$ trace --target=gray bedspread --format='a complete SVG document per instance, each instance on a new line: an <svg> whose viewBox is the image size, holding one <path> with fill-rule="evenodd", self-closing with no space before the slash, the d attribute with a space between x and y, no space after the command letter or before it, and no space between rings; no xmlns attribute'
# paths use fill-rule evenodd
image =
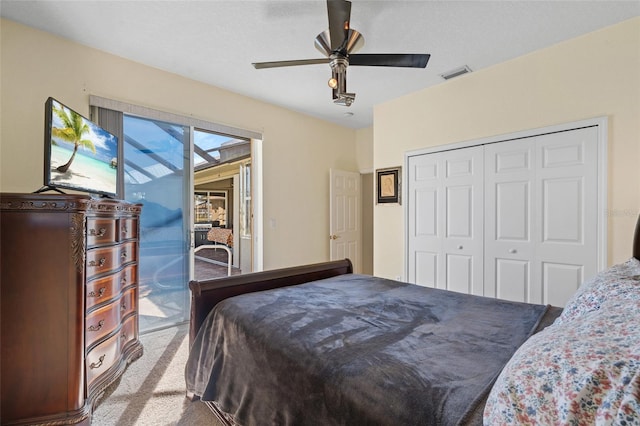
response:
<svg viewBox="0 0 640 426"><path fill-rule="evenodd" d="M546 306L509 302L434 289L368 276L348 274L326 280L234 297L223 301L214 308L194 341L185 370L187 390L216 405L240 425L445 425L466 424L479 421L477 413L496 377L517 348L533 333L547 310Z"/></svg>

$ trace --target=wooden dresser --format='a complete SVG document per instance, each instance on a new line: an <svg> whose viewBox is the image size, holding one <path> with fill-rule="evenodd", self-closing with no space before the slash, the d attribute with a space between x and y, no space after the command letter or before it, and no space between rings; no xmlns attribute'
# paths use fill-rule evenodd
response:
<svg viewBox="0 0 640 426"><path fill-rule="evenodd" d="M98 199L83 195L19 194L2 193L0 197L1 381L0 424L90 424L93 405L107 387L119 378L128 364L142 355L142 347L138 338L138 281L139 221L141 205L106 199Z"/></svg>

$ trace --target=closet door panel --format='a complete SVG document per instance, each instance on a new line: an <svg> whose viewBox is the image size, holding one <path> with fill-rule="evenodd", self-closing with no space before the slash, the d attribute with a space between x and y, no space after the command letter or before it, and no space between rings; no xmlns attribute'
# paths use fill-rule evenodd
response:
<svg viewBox="0 0 640 426"><path fill-rule="evenodd" d="M530 298L531 284L536 278L532 263L534 247L532 236L534 223L532 219L535 195L534 174L534 147L529 139L496 143L485 146L485 215L484 282L484 295L509 300L525 302Z"/></svg>
<svg viewBox="0 0 640 426"><path fill-rule="evenodd" d="M547 303L556 306L564 306L569 299L575 292L584 280L584 269L583 265L578 265L562 264L550 262L541 262L542 274L542 282L541 297L544 301L540 303Z"/></svg>
<svg viewBox="0 0 640 426"><path fill-rule="evenodd" d="M598 133L597 127L588 127L536 137L537 163L537 184L540 188L537 216L539 233L536 237L536 266L541 274L540 286L532 293L532 303L548 303L562 307L583 281L597 272L597 228L598 192L597 169L598 153L597 149Z"/></svg>
<svg viewBox="0 0 640 426"><path fill-rule="evenodd" d="M415 216L422 218L416 225L415 232L416 236L429 237L437 237L438 233L438 222L437 224L438 215L437 211L438 207L438 188L427 188L416 190L414 195L415 199Z"/></svg>
<svg viewBox="0 0 640 426"><path fill-rule="evenodd" d="M443 187L442 154L410 157L407 170L408 192L408 251L408 281L417 284L430 287L437 287L439 282L444 280L440 277L444 269L444 261L441 255L444 232L444 222L440 211L444 201Z"/></svg>
<svg viewBox="0 0 640 426"><path fill-rule="evenodd" d="M432 252L418 251L414 253L415 259L414 258L415 270L415 283L421 285L434 288L437 286L439 252Z"/></svg>
<svg viewBox="0 0 640 426"><path fill-rule="evenodd" d="M447 227L446 238L473 238L473 214L472 201L474 189L472 185L467 185L463 186L446 187L446 209Z"/></svg>
<svg viewBox="0 0 640 426"><path fill-rule="evenodd" d="M415 201L415 215L422 219L416 224L415 235L423 241L424 247L422 251L415 251L415 257L414 262L415 268L414 272L415 278L413 282L424 286L433 287L437 287L438 271L439 247L440 245L437 240L438 232L437 214L438 198L438 190L433 188L427 188L419 190L414 193Z"/></svg>
<svg viewBox="0 0 640 426"><path fill-rule="evenodd" d="M446 289L452 291L471 294L473 293L474 275L474 257L467 255L451 254L447 253L446 258L446 272L447 276L446 283L447 284Z"/></svg>
<svg viewBox="0 0 640 426"><path fill-rule="evenodd" d="M531 262L528 260L516 260L495 258L496 265L495 269L497 274L496 281L496 293L500 299L523 302L527 300L530 289L530 268Z"/></svg>
<svg viewBox="0 0 640 426"><path fill-rule="evenodd" d="M506 182L496 183L495 187L496 197L494 209L496 213L495 228L495 240L504 242L517 241L526 242L530 241L529 231L530 205L530 199L531 185L529 181L515 181L511 182Z"/></svg>
<svg viewBox="0 0 640 426"><path fill-rule="evenodd" d="M439 287L449 290L480 295L483 295L483 254L484 224L484 193L483 189L484 163L483 146L477 146L463 149L449 151L444 153L444 168L446 172L443 181L445 201L441 209L446 231L443 241L443 254L445 263L444 267L446 272L444 280Z"/></svg>
<svg viewBox="0 0 640 426"><path fill-rule="evenodd" d="M584 243L582 209L582 200L584 196L584 179L581 175L577 177L542 179L542 209L544 216L542 222L542 242L565 244L569 243L580 244Z"/></svg>
<svg viewBox="0 0 640 426"><path fill-rule="evenodd" d="M594 275L598 267L599 206L600 192L607 189L598 187L599 153L599 125L564 130L541 131L537 136L505 137L504 141L410 157L408 183L408 281L445 289L531 303L540 303L563 306L584 280Z"/></svg>
<svg viewBox="0 0 640 426"><path fill-rule="evenodd" d="M408 281L421 285L470 293L482 294L483 206L483 189L482 180L484 165L481 146L424 155L409 158L407 175L408 187Z"/></svg>

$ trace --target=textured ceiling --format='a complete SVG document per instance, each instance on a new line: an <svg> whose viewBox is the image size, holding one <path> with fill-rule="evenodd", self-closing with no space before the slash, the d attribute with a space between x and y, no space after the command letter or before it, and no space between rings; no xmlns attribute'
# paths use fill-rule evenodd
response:
<svg viewBox="0 0 640 426"><path fill-rule="evenodd" d="M445 83L440 74L465 65L476 71L560 42L640 15L640 1L352 1L351 27L363 34L366 44L359 53L431 53L431 58L426 69L415 69L350 66L347 73L348 92L356 92L356 100L350 108L333 104L327 82L331 75L327 64L257 70L250 66L252 62L316 58L322 57L313 44L314 36L328 28L326 2L313 0L285 1L121 1L59 1L1 0L0 14L4 17L128 59L352 128L369 127L372 123L373 105L434 85Z"/></svg>

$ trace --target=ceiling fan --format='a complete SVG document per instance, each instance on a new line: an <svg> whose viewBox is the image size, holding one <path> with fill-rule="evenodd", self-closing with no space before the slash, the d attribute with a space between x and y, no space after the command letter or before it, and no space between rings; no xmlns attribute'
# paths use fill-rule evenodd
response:
<svg viewBox="0 0 640 426"><path fill-rule="evenodd" d="M360 66L375 66L398 67L425 68L430 57L430 54L355 54L364 44L364 37L357 31L350 27L351 2L343 0L327 0L328 20L329 28L321 33L315 38L315 46L326 58L280 61L252 63L256 69L329 63L332 71L332 78L327 82L331 89L334 103L346 106L350 106L355 99L355 93L346 93L346 70L349 65Z"/></svg>

